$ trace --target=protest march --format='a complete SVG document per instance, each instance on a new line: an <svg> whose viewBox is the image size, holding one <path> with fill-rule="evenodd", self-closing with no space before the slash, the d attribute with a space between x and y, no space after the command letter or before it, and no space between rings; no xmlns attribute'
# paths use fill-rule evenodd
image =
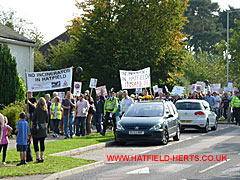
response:
<svg viewBox="0 0 240 180"><path fill-rule="evenodd" d="M167 85L151 85L151 72L150 67L137 71L119 70L122 89L118 90L101 84L96 78L91 78L89 82L89 86L86 91L82 92L82 90L87 88L82 87L82 82L73 81L73 68L69 68L58 70L43 72L27 72L26 76L27 96L25 113L20 114L20 118L28 123L22 125L31 130L31 135L33 139L34 148L36 153L36 163L40 163L44 161L45 142L45 138L51 134L55 139L63 135L67 139L76 136L87 136L93 133L100 133L104 137L109 125L115 133L117 124L132 104L144 101L172 101L175 105L178 100L189 99L204 100L209 103L212 111L216 113L217 119L223 118L230 122L240 123L238 116L239 111L238 107L234 104L239 97L239 90L233 87L233 83L229 82L227 87L221 87L221 84L210 84L208 81L204 82L198 81L189 87L174 86L170 92ZM37 99L33 96L37 92L47 92L45 96ZM21 155L21 161L17 166L26 164L26 160ZM19 151L25 150L28 146L19 146ZM35 123L47 123L40 128ZM38 142L39 140L42 154L39 155ZM29 137L27 143L32 142Z"/></svg>

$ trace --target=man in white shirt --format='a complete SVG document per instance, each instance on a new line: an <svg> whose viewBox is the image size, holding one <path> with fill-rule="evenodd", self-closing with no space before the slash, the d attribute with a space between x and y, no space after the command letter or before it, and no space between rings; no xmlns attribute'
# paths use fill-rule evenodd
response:
<svg viewBox="0 0 240 180"><path fill-rule="evenodd" d="M134 104L134 103L133 99L128 96L128 92L129 91L125 90L123 92L123 98L121 104L121 111L122 115L127 112L128 108L133 104Z"/></svg>
<svg viewBox="0 0 240 180"><path fill-rule="evenodd" d="M214 103L213 108L217 116L217 120L218 119L220 118L220 114L219 110L221 102L221 98L218 96L216 92L213 93Z"/></svg>

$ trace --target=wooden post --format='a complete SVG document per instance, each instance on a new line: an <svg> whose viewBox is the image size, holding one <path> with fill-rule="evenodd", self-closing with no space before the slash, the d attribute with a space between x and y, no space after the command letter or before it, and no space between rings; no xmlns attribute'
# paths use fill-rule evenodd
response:
<svg viewBox="0 0 240 180"><path fill-rule="evenodd" d="M91 98L92 94L93 88L91 88L90 95Z"/></svg>

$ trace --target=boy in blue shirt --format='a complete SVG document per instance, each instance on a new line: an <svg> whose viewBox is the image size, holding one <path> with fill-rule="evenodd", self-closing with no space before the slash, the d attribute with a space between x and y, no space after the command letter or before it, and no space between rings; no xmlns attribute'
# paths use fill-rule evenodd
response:
<svg viewBox="0 0 240 180"><path fill-rule="evenodd" d="M27 142L29 131L30 130L29 127L28 123L25 119L25 114L23 111L19 116L20 120L17 124L17 128L16 131L18 132L16 141L17 143L17 151L20 152L21 162L16 166L25 165L26 163L26 156L27 146Z"/></svg>

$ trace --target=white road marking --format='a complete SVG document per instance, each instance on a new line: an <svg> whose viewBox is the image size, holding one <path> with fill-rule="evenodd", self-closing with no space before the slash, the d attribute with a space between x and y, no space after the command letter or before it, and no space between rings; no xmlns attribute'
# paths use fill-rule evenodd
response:
<svg viewBox="0 0 240 180"><path fill-rule="evenodd" d="M162 167L157 170L157 172L161 173L165 173L167 172L172 173L176 173L188 168L192 166L193 165L187 164L164 164L166 165Z"/></svg>
<svg viewBox="0 0 240 180"><path fill-rule="evenodd" d="M144 167L146 168L137 169L129 172L126 174L149 174L149 167Z"/></svg>
<svg viewBox="0 0 240 180"><path fill-rule="evenodd" d="M138 154L144 154L150 152L150 150L146 150L148 151L144 151Z"/></svg>
<svg viewBox="0 0 240 180"><path fill-rule="evenodd" d="M231 160L232 159L227 159L227 161L223 161L214 165L207 168L203 170L199 171L199 173L203 173L209 170L221 165Z"/></svg>

